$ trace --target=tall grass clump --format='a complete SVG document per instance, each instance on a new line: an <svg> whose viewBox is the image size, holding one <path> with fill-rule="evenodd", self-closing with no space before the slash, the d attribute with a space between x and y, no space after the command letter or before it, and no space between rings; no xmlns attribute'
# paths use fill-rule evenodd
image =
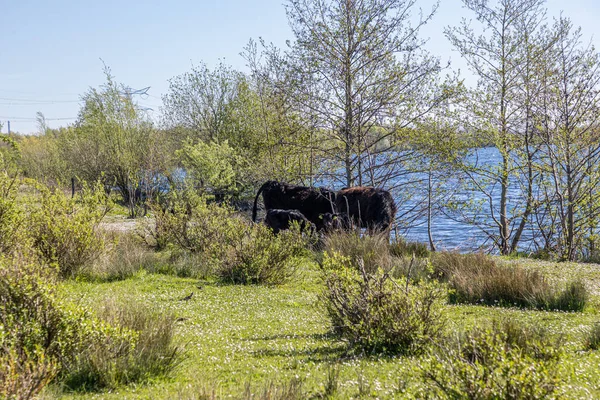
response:
<svg viewBox="0 0 600 400"><path fill-rule="evenodd" d="M427 361L423 366L422 377L426 387L426 397L440 399L527 399L558 398L561 381L558 372L558 364L561 354L561 339L552 339L545 330L533 327L521 326L514 322L507 321L497 322L486 328L476 328L446 340L430 353Z"/></svg>
<svg viewBox="0 0 600 400"><path fill-rule="evenodd" d="M354 230L349 231L335 231L327 235L324 240L324 250L331 254L336 253L349 258L352 263L356 266L359 259L363 262L365 270L370 273L376 271L379 267L390 271L394 266L395 259L390 253L387 236L383 235L361 236L359 231Z"/></svg>
<svg viewBox="0 0 600 400"><path fill-rule="evenodd" d="M295 377L283 382L277 381L270 381L260 386L255 385L248 381L244 386L242 395L234 398L241 400L301 400L317 397L304 389L304 380ZM178 393L177 398L181 400L218 400L224 397L219 387L215 384L188 385L185 390ZM324 395L317 398L326 398Z"/></svg>
<svg viewBox="0 0 600 400"><path fill-rule="evenodd" d="M570 282L563 288L558 288L550 284L543 274L538 271L526 269L517 265L498 265L495 260L483 254L471 254L463 255L455 253L439 253L432 260L435 276L448 282L451 289L449 301L456 303L465 303L543 309L548 310L579 311L583 310L589 296L586 287L579 281Z"/></svg>
<svg viewBox="0 0 600 400"><path fill-rule="evenodd" d="M418 285L408 285L405 279L395 279L381 268L369 273L359 259L356 266L351 259L335 252L331 254L326 251L322 265L323 279L326 287L319 297L331 321L333 331L339 335L353 347L368 351L393 353L408 352L415 353L421 351L429 340L439 337L444 325L444 320L441 313L441 301L446 292L431 282Z"/></svg>
<svg viewBox="0 0 600 400"><path fill-rule="evenodd" d="M70 367L63 383L70 389L84 391L115 388L122 384L145 382L152 378L169 375L180 362L182 358L180 348L174 344L174 320L172 316L159 314L134 304L118 305L109 301L100 312L100 319L113 329L122 332L120 336L109 336L103 341L88 341L79 354L76 360Z"/></svg>
<svg viewBox="0 0 600 400"><path fill-rule="evenodd" d="M94 262L104 251L105 243L102 237L98 232L98 226L111 205L104 190L99 184L92 188L86 187L74 198L67 197L64 193L57 190L52 191L44 187L40 187L41 194L39 207L34 207L30 213L28 229L33 241L33 245L44 262L50 264L57 264L61 277L71 277L76 275L84 265Z"/></svg>
<svg viewBox="0 0 600 400"><path fill-rule="evenodd" d="M163 263L160 253L156 252L149 248L139 237L129 233L114 233L106 232L102 238L106 244L106 251L98 258L94 262L84 266L81 274L91 280L104 281L113 281L126 279L132 276L141 270L154 272L160 269Z"/></svg>
<svg viewBox="0 0 600 400"><path fill-rule="evenodd" d="M585 346L587 349L594 350L598 350L600 347L600 322L599 324L598 322L593 325L588 333L587 333L585 341Z"/></svg>

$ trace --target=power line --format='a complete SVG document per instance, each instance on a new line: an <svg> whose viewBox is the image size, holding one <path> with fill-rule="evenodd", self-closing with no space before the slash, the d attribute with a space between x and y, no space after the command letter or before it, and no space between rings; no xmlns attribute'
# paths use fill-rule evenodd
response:
<svg viewBox="0 0 600 400"><path fill-rule="evenodd" d="M0 89L0 92L5 93L23 94L28 95L39 95L39 92L18 91L2 89ZM81 94L79 93L57 93L53 92L51 96L78 96ZM41 95L42 97L45 95Z"/></svg>
<svg viewBox="0 0 600 400"><path fill-rule="evenodd" d="M25 105L28 104L42 104L63 103L79 103L83 101L79 100L52 100L32 99L14 98L10 98L0 97L0 100L8 101L12 101L22 103Z"/></svg>
<svg viewBox="0 0 600 400"><path fill-rule="evenodd" d="M26 117L16 117L0 116L0 119L13 120L24 122L33 122L38 120L36 118ZM74 120L78 118L76 117L63 117L59 118L45 118L46 121L53 121L70 120Z"/></svg>

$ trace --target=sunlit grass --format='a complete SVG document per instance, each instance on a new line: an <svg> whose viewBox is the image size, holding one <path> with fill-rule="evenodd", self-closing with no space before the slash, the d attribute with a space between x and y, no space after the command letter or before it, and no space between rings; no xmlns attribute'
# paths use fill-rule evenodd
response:
<svg viewBox="0 0 600 400"><path fill-rule="evenodd" d="M215 393L218 398L242 398L249 383L258 392L275 382L285 386L295 379L302 379L301 389L306 396L321 396L326 392L332 367L338 370L336 398L416 398L421 386L421 357L388 357L348 354L346 344L331 336L327 317L316 300L320 287L317 265L307 264L293 281L279 287L219 285L213 282L148 273L142 270L127 280L104 283L66 281L60 285L62 295L82 305L94 305L110 299L126 299L153 310L173 314L178 321L175 332L177 341L185 345L186 359L171 378L140 386L123 386L110 393L101 393L101 398L197 398L200 393ZM450 333L487 323L499 318L505 318L525 324L544 326L554 335L563 336L565 353L558 366L565 383L561 389L567 398L600 398L600 384L597 377L600 371L600 352L586 350L585 341L591 326L598 321L598 298L594 296L584 312L575 313L542 311L470 305L447 305L444 310L448 320L446 331ZM528 268L541 268L545 273L554 271L556 281L565 281L573 277L567 265L578 271L588 286L598 287L594 283L600 276L600 272L578 264L531 264ZM78 394L60 393L62 398L92 398L99 393ZM190 300L182 300L191 294Z"/></svg>

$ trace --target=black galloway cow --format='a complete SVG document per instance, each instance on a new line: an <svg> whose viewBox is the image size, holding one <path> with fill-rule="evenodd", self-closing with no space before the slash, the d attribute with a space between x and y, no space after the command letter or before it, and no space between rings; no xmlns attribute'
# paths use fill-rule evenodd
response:
<svg viewBox="0 0 600 400"><path fill-rule="evenodd" d="M384 189L369 187L354 187L342 189L336 193L336 209L341 213L346 213L353 225L366 228L370 233L381 232L389 233L394 220L397 209L393 199L390 193Z"/></svg>
<svg viewBox="0 0 600 400"><path fill-rule="evenodd" d="M323 231L327 233L329 232L343 230L348 230L352 228L352 223L349 217L346 213L332 213L328 212L320 215L319 218L323 226Z"/></svg>
<svg viewBox="0 0 600 400"><path fill-rule="evenodd" d="M306 231L313 232L315 229L315 225L308 220L302 213L296 210L271 209L267 211L264 221L265 224L272 229L274 234L278 234L282 230L286 230L291 227L292 223L297 222L302 232Z"/></svg>
<svg viewBox="0 0 600 400"><path fill-rule="evenodd" d="M261 186L256 195L254 202L252 217L253 221L256 221L258 197L262 192L265 210L277 209L286 210L297 210L316 226L318 232L324 228L322 221L318 216L321 214L334 212L335 193L329 189L290 185L285 183L274 181L267 181Z"/></svg>

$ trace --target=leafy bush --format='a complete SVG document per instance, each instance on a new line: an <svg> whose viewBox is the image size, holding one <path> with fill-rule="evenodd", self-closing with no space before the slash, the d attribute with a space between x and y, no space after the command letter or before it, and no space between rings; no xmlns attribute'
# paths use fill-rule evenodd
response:
<svg viewBox="0 0 600 400"><path fill-rule="evenodd" d="M181 360L181 353L179 348L173 344L174 328L174 318L169 315L159 315L137 305L117 305L113 302L108 302L99 316L112 327L123 333L119 336L115 335L108 335L102 340L88 341L78 356L76 361L70 368L63 381L67 387L80 390L96 390L106 388L114 388L121 384L146 381L150 378L169 375Z"/></svg>
<svg viewBox="0 0 600 400"><path fill-rule="evenodd" d="M450 301L456 303L466 303L505 306L513 306L551 310L580 311L584 308L589 296L587 290L581 281L569 282L564 290L555 289L540 272L523 268L517 265L500 266L493 259L482 254L472 254L462 255L455 253L439 253L433 259L434 275L448 281L451 288Z"/></svg>
<svg viewBox="0 0 600 400"><path fill-rule="evenodd" d="M19 182L16 178L11 178L6 174L0 171L0 254L7 254L13 251L18 245L23 243L24 237L22 230L24 219L24 213L19 208L16 201L17 193Z"/></svg>
<svg viewBox="0 0 600 400"><path fill-rule="evenodd" d="M47 281L49 270L31 262L23 255L13 255L10 259L0 256L0 398L31 398L56 376L61 366L69 362L70 358L76 351L79 341L78 320L59 306L55 299L52 287Z"/></svg>
<svg viewBox="0 0 600 400"><path fill-rule="evenodd" d="M320 297L331 320L333 330L353 346L367 350L387 352L418 352L422 350L426 342L439 336L444 325L440 302L446 292L433 284L407 285L405 279L396 280L381 269L371 273L367 272L363 264L359 259L357 267L349 258L336 253L326 253L322 264L323 278L326 287Z"/></svg>
<svg viewBox="0 0 600 400"><path fill-rule="evenodd" d="M260 224L242 224L239 228L240 235L233 235L227 247L227 252L218 269L218 275L223 281L244 284L281 284L294 275L305 252L307 243L299 228L283 231L276 235L267 226Z"/></svg>
<svg viewBox="0 0 600 400"><path fill-rule="evenodd" d="M156 232L160 232L160 236L176 248L174 263L168 270L182 276L191 276L204 278L211 273L225 282L247 284L259 283L264 284L280 284L293 275L299 263L299 258L304 254L309 238L304 237L298 229L290 229L275 236L270 229L261 224L251 224L236 216L231 209L214 203L207 203L205 198L194 194L189 189L172 195L170 210L157 215Z"/></svg>
<svg viewBox="0 0 600 400"><path fill-rule="evenodd" d="M239 225L239 220L233 217L233 211L226 207L213 203L207 203L206 198L198 195L190 188L180 191L172 192L169 201L169 207L162 213L156 216L156 232L164 238L164 240L192 253L201 253L211 258L223 258L223 244L228 242L229 237L235 233Z"/></svg>
<svg viewBox="0 0 600 400"><path fill-rule="evenodd" d="M200 188L208 193L213 194L219 200L226 196L234 196L239 194L241 190L240 179L245 164L243 159L234 148L229 145L228 140L225 140L219 143L215 142L206 143L201 141L196 144L189 142L184 143L182 149L177 151L177 155L181 160L184 167Z"/></svg>
<svg viewBox="0 0 600 400"><path fill-rule="evenodd" d="M71 277L78 273L83 266L96 260L104 250L105 244L103 239L97 232L98 225L110 207L109 200L101 186L97 185L93 188L85 187L76 198L70 198L58 190L52 191L41 187L41 206L31 210L29 232L33 239L33 246L38 252L44 262L58 265L61 277Z"/></svg>
<svg viewBox="0 0 600 400"><path fill-rule="evenodd" d="M546 331L529 327L522 327L513 322L496 322L488 329L478 328L449 340L430 353L429 359L423 368L422 376L427 386L428 398L451 399L463 398L468 399L526 399L557 398L560 383L557 366L561 354L560 345L561 341L551 339Z"/></svg>

